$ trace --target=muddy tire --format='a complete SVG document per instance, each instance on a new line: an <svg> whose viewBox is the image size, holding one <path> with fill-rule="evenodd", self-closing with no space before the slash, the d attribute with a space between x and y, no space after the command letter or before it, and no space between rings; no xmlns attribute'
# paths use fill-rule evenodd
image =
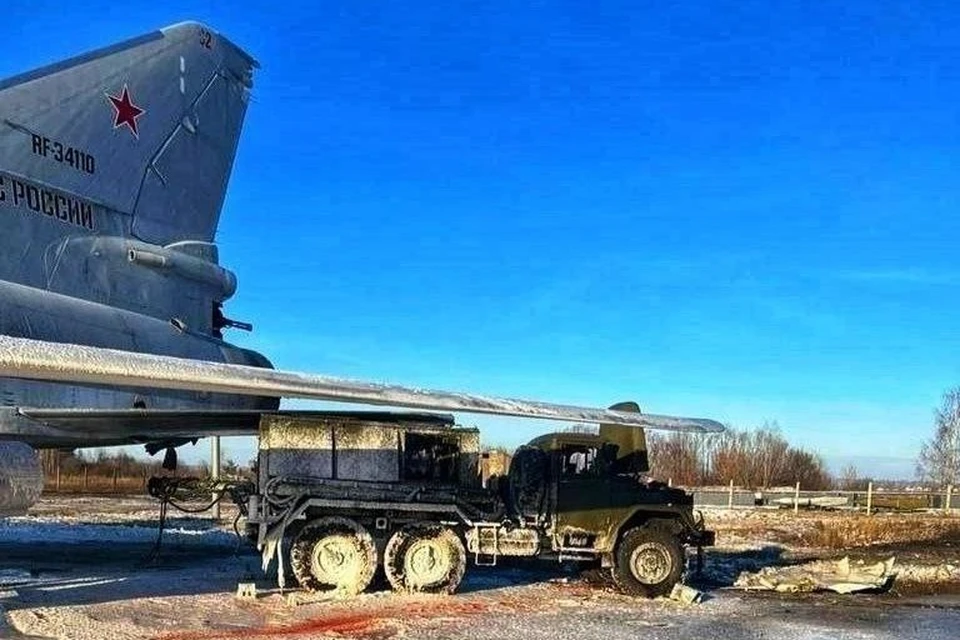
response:
<svg viewBox="0 0 960 640"><path fill-rule="evenodd" d="M377 551L373 538L363 526L348 518L331 517L315 520L305 525L296 535L291 546L290 565L296 579L303 588L312 591L335 589L350 595L355 595L365 590L371 582L377 567Z"/></svg>
<svg viewBox="0 0 960 640"><path fill-rule="evenodd" d="M617 548L613 573L614 580L622 591L630 595L652 597L667 595L676 583L680 581L685 568L685 557L681 545L673 534L663 529L648 526L630 530L625 534Z"/></svg>
<svg viewBox="0 0 960 640"><path fill-rule="evenodd" d="M394 533L387 543L384 554L384 571L391 586L395 591L404 592L439 593L452 594L458 588L466 569L466 553L462 542L457 534L449 528L439 525L419 524L408 526Z"/></svg>

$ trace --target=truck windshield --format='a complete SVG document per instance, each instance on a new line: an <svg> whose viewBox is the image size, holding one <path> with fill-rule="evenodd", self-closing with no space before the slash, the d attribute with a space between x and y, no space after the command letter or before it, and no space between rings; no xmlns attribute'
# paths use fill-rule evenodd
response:
<svg viewBox="0 0 960 640"><path fill-rule="evenodd" d="M602 460L597 447L581 445L566 445L561 449L562 461L561 475L565 478L586 477L599 477L605 475L607 467Z"/></svg>

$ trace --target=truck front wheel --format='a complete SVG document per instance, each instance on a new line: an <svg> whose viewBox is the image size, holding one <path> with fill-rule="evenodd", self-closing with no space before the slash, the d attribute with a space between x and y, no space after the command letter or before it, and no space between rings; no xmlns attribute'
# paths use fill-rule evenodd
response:
<svg viewBox="0 0 960 640"><path fill-rule="evenodd" d="M319 518L308 523L297 534L292 544L290 555L291 568L300 585L307 590L316 591L333 588L352 595L362 592L369 586L377 566L377 551L372 537L362 525L348 518L336 517Z"/></svg>
<svg viewBox="0 0 960 640"><path fill-rule="evenodd" d="M409 525L398 531L390 538L384 552L384 568L387 579L395 591L443 593L452 594L458 587L466 570L466 552L458 535L448 527L431 524Z"/></svg>
<svg viewBox="0 0 960 640"><path fill-rule="evenodd" d="M614 579L621 590L630 595L653 597L666 595L681 578L685 565L683 550L678 540L669 531L652 527L641 527L627 531L617 548L613 572Z"/></svg>

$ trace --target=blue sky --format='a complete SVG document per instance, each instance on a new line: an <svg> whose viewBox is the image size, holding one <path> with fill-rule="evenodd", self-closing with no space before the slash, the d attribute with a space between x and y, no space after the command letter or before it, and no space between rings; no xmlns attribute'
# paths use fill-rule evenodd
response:
<svg viewBox="0 0 960 640"><path fill-rule="evenodd" d="M835 466L854 457L863 472L909 477L919 444L932 431L932 411L944 389L958 383L959 266L955 255L960 166L956 161L960 83L960 9L947 2L770 3L747 0L655 9L602 0L589 3L421 3L89 2L16 2L3 8L1 77L187 18L205 20L262 62L220 228L221 258L239 276L240 288L227 313L257 325L254 335L232 337L267 354L278 367L436 387L598 405L634 398L652 412L700 415L747 427L776 419L790 440L822 452ZM543 424L464 416L462 422L481 424L490 443L515 445L544 429ZM231 444L235 457L248 457L249 443Z"/></svg>

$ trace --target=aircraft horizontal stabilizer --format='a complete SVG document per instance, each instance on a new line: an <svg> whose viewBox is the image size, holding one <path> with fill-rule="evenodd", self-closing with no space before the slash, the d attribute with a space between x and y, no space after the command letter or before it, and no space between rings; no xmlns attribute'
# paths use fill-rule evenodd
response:
<svg viewBox="0 0 960 640"><path fill-rule="evenodd" d="M245 366L137 353L71 344L55 343L0 335L0 377L6 377L85 384L185 390L230 394L309 399L434 410L503 415L574 422L616 424L662 430L707 433L721 432L725 428L715 420L654 415L443 391L437 391Z"/></svg>

